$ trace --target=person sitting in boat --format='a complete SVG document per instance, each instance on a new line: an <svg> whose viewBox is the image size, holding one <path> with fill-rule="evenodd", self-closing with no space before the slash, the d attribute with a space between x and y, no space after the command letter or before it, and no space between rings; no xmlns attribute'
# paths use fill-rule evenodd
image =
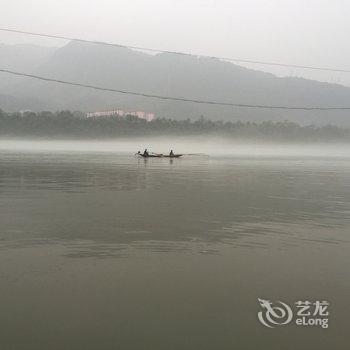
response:
<svg viewBox="0 0 350 350"><path fill-rule="evenodd" d="M172 157L175 156L174 152L172 151L174 150L171 150L169 155Z"/></svg>
<svg viewBox="0 0 350 350"><path fill-rule="evenodd" d="M143 153L144 158L145 157L148 157L149 155L148 151L146 148Z"/></svg>

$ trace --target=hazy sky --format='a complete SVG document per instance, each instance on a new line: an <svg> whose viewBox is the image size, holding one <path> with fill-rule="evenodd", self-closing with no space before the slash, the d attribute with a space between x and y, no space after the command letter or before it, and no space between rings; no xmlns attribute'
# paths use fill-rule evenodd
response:
<svg viewBox="0 0 350 350"><path fill-rule="evenodd" d="M1 0L0 26L23 30L34 31L141 46L145 46L212 55L234 57L308 65L325 66L350 69L350 49L348 36L350 32L350 1L342 0L164 0L6 0ZM280 74L315 78L326 81L350 85L350 74L340 73L318 73L298 69L284 68L272 71ZM34 38L0 32L0 43L34 43L42 45L57 46L65 44L61 41ZM257 69L272 70L268 67L253 65Z"/></svg>

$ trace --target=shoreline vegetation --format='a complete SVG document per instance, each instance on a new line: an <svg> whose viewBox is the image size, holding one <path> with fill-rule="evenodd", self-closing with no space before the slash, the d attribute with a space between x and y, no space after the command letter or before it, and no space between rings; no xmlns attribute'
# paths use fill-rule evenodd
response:
<svg viewBox="0 0 350 350"><path fill-rule="evenodd" d="M276 122L268 121L257 122L229 121L214 121L202 117L196 120L185 119L179 120L163 118L158 118L149 122L131 115L124 117L109 117L87 118L85 113L81 112L62 111L56 112L40 112L6 113L0 109L0 138L23 137L43 138L41 137L76 139L94 139L99 138L103 139L135 137L180 136L216 136L234 140L253 140L287 142L345 142L350 141L350 129L341 128L333 125L317 126L313 125L303 126L291 121Z"/></svg>

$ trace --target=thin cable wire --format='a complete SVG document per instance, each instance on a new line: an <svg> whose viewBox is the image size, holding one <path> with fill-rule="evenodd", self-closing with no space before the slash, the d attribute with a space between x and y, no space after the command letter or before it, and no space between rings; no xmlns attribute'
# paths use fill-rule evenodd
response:
<svg viewBox="0 0 350 350"><path fill-rule="evenodd" d="M10 29L8 28L0 28L0 31L42 37L74 41L97 44L98 45L102 45L133 49L138 50L161 53L166 53L170 54L190 56L215 59L228 61L235 62L266 65L284 67L305 69L323 71L339 72L346 73L350 73L350 70L326 67L321 67L305 65L288 64L286 63L272 62L256 60L227 57L214 56L199 54L194 54L183 52L174 51L151 48L138 46L124 45L120 44L101 41L96 41L85 39L41 33Z"/></svg>
<svg viewBox="0 0 350 350"><path fill-rule="evenodd" d="M44 81L74 86L88 88L96 90L112 92L123 94L138 96L148 98L152 98L156 99L177 101L211 105L227 106L245 108L273 109L296 110L303 110L307 111L316 110L322 111L335 110L350 110L350 107L297 107L289 106L267 105L258 105L237 103L225 102L210 100L195 99L179 97L165 96L158 95L132 91L122 90L80 83L45 77L32 74L23 73L5 69L0 69L0 72L14 75L27 77Z"/></svg>

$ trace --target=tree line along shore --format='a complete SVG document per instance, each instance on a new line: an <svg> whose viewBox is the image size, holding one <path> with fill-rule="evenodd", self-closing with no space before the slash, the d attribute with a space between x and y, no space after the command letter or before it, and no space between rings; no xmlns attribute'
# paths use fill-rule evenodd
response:
<svg viewBox="0 0 350 350"><path fill-rule="evenodd" d="M112 138L134 136L164 136L168 135L181 136L221 136L234 139L248 139L272 141L331 141L335 142L350 141L350 129L341 128L333 125L317 126L313 125L303 126L291 121L276 122L272 121L253 122L249 121L213 121L202 117L196 120L184 119L157 118L149 121L130 115L123 117L109 117L87 118L85 113L68 111L9 113L0 110L0 137L39 137L62 138Z"/></svg>

